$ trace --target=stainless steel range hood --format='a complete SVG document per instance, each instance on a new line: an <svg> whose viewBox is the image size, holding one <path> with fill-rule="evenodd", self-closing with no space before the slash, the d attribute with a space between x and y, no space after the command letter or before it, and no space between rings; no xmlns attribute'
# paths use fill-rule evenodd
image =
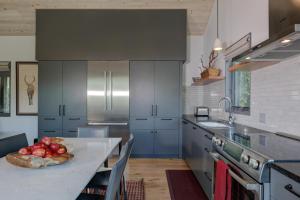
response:
<svg viewBox="0 0 300 200"><path fill-rule="evenodd" d="M268 62L272 64L297 55L300 55L300 0L269 0L269 39L265 41L245 52L233 58L233 61L240 63L258 62L266 64Z"/></svg>

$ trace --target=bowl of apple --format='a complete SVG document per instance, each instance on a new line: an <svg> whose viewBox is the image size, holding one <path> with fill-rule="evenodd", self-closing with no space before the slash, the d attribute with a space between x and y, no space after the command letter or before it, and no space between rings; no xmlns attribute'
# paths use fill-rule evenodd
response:
<svg viewBox="0 0 300 200"><path fill-rule="evenodd" d="M21 148L18 152L10 153L6 156L6 160L10 163L17 166L29 168L43 168L49 166L62 164L72 159L74 156L68 149L64 144L64 140L61 138L57 138L43 137L40 142L28 147Z"/></svg>

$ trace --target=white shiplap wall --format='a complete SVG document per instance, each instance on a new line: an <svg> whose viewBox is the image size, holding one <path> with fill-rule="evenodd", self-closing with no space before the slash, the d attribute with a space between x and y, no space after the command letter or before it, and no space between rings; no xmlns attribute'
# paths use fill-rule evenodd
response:
<svg viewBox="0 0 300 200"><path fill-rule="evenodd" d="M284 132L300 136L300 56L287 60L272 66L271 66L252 72L251 89L251 111L250 116L242 115L235 115L237 122L243 124L262 129L274 132ZM186 93L191 95L187 97L185 113L193 113L189 110L196 102L203 105L211 108L213 116L223 119L227 119L228 114L218 107L218 100L223 96L225 96L225 81L220 81L212 84L201 87L187 89ZM208 24L206 31L203 37L203 54L207 57L211 51L216 35L216 5L214 5ZM226 25L221 2L220 19L220 37L224 40L226 37ZM216 65L221 68L224 75L225 66L224 59L220 55ZM265 123L260 123L260 118L261 114L265 114Z"/></svg>
<svg viewBox="0 0 300 200"><path fill-rule="evenodd" d="M300 60L300 56L283 62L278 64L254 71L251 74L251 111L250 116L244 115L235 115L237 124L238 123L274 132L283 132L300 136ZM212 111L211 114L216 117L223 119L227 119L228 114L224 112L224 110L218 108L218 100L225 95L225 81L221 81L203 87L202 99L203 105L210 107ZM260 122L260 115L265 113L265 123Z"/></svg>
<svg viewBox="0 0 300 200"><path fill-rule="evenodd" d="M203 103L203 88L201 87L193 87L191 86L192 82L192 77L197 77L200 75L200 71L199 66L201 66L201 59L203 52L203 37L201 36L189 36L187 42L187 59L183 67L183 112L187 114L191 114L194 112L194 108L198 105L202 105Z"/></svg>

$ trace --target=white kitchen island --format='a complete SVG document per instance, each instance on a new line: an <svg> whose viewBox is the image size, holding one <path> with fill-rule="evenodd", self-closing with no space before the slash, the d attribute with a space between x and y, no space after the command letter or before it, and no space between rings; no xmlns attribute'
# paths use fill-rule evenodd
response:
<svg viewBox="0 0 300 200"><path fill-rule="evenodd" d="M99 167L101 166L113 151L121 143L121 138L64 138L66 143L70 145L73 150L74 158L66 163L65 164L39 169L30 169L18 167L8 163L4 157L0 159L0 199L7 200L75 200L94 175Z"/></svg>

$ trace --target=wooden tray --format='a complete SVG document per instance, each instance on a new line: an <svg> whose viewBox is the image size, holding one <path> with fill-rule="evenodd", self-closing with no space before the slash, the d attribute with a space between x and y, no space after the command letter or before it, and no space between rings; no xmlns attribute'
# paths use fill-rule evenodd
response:
<svg viewBox="0 0 300 200"><path fill-rule="evenodd" d="M64 163L72 159L74 156L73 154L67 153L57 156L49 158L45 158L37 157L30 155L22 155L16 152L17 153L11 153L6 156L6 160L10 163L17 166L21 167L30 168L43 168L49 166L55 165L59 165Z"/></svg>

